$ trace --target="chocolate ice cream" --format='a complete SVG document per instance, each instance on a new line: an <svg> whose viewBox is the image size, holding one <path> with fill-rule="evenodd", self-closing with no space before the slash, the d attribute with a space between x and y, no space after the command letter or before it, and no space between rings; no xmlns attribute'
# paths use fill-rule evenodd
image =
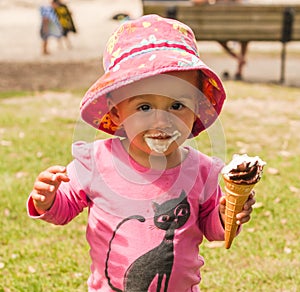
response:
<svg viewBox="0 0 300 292"><path fill-rule="evenodd" d="M257 156L253 157L249 157L247 154L239 155L235 154L231 162L222 169L222 173L224 178L237 184L255 184L261 179L262 173L263 168L266 163Z"/></svg>

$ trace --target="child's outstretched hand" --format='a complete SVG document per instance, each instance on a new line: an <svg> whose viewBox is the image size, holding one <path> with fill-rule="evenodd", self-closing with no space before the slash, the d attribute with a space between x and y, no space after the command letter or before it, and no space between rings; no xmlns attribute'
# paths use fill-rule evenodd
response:
<svg viewBox="0 0 300 292"><path fill-rule="evenodd" d="M242 212L241 212L236 215L237 221L235 222L239 225L241 225L249 221L250 220L250 216L252 212L252 207L255 203L256 202L254 197L256 192L252 191L247 201L245 203ZM222 196L220 200L219 208L220 216L221 217L223 226L224 226L225 218L226 199L225 196Z"/></svg>
<svg viewBox="0 0 300 292"><path fill-rule="evenodd" d="M45 212L50 209L54 201L56 192L61 182L68 182L69 180L66 171L66 167L62 166L53 166L39 174L34 184L33 190L31 194L32 199L37 212L40 214L46 213Z"/></svg>

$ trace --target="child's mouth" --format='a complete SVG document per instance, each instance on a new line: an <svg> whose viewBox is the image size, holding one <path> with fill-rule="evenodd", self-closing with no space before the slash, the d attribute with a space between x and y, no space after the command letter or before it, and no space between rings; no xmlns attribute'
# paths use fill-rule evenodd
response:
<svg viewBox="0 0 300 292"><path fill-rule="evenodd" d="M144 135L144 139L150 149L158 153L164 153L174 141L178 139L181 135L179 131L175 130L172 134L170 134L163 132L158 133L154 134L146 134Z"/></svg>

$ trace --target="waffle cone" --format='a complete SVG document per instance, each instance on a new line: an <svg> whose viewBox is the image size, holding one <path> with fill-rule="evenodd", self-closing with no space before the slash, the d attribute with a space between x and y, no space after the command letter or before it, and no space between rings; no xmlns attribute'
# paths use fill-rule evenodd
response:
<svg viewBox="0 0 300 292"><path fill-rule="evenodd" d="M236 223L236 215L242 211L243 207L249 196L255 184L248 185L244 184L236 184L230 181L223 177L225 184L226 203L225 216L225 249L229 249L235 236L237 232L238 226Z"/></svg>

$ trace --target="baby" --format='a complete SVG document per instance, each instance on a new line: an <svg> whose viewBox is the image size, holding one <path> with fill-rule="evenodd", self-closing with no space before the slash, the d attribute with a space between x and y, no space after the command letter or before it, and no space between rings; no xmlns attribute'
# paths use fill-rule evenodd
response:
<svg viewBox="0 0 300 292"><path fill-rule="evenodd" d="M217 119L225 99L224 88L218 76L200 60L193 33L189 27L175 20L166 19L153 14L122 24L109 40L104 55L105 74L88 90L81 104L81 115L86 122L99 130L115 136L104 140L97 140L92 143L76 142L73 146L74 160L66 167L54 165L38 175L28 201L28 212L31 217L62 225L69 222L85 208L89 209L87 235L92 263L88 286L89 291L180 291L199 291L200 269L204 263L198 248L204 236L209 240L224 240L224 227L225 199L218 183L218 177L223 165L222 161L207 156L189 146L182 145L186 140L196 136L208 127ZM239 225L249 221L254 199L252 194L245 204L242 212L237 215Z"/></svg>

